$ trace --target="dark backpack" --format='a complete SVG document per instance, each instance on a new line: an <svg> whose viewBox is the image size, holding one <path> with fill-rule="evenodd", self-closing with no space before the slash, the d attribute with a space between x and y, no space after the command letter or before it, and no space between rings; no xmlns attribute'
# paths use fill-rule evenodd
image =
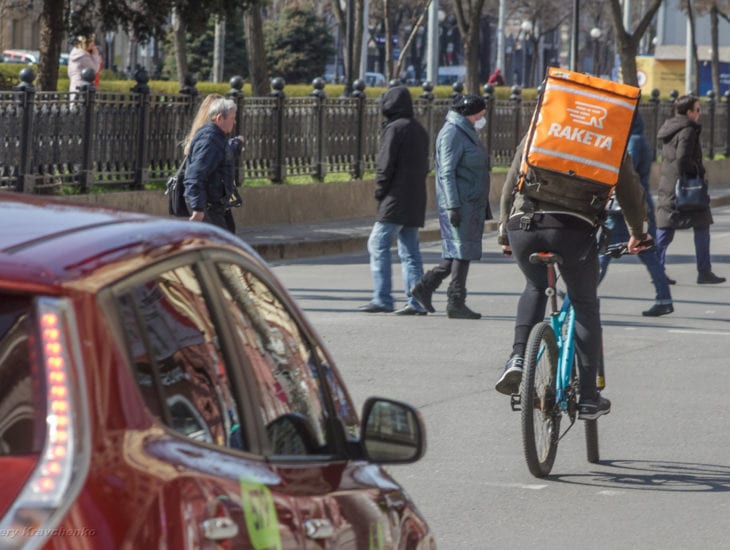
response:
<svg viewBox="0 0 730 550"><path fill-rule="evenodd" d="M168 213L173 216L189 218L191 215L184 197L184 177L187 160L186 155L175 174L168 179L165 193L168 199Z"/></svg>

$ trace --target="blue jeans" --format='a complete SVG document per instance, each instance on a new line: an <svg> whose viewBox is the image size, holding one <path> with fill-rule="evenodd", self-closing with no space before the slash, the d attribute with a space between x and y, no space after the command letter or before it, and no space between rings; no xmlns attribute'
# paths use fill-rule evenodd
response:
<svg viewBox="0 0 730 550"><path fill-rule="evenodd" d="M693 227L697 271L711 271L710 248L710 225L707 226ZM666 251L669 245L673 240L675 233L675 229L671 228L661 228L657 230L657 243L659 250L660 258L662 265L665 265Z"/></svg>
<svg viewBox="0 0 730 550"><path fill-rule="evenodd" d="M660 257L659 245L656 242L655 246L647 250L641 251L638 255L639 259L646 267L649 273L655 289L655 303L664 305L673 303L663 263ZM609 244L615 244L628 241L630 236L622 215L608 215L604 225L610 231ZM611 255L600 255L599 260L600 267L599 284L604 277L611 259Z"/></svg>
<svg viewBox="0 0 730 550"><path fill-rule="evenodd" d="M374 289L372 303L389 308L393 308L394 302L391 294L392 288L392 282L391 255L390 250L393 240L397 236L398 253L401 263L403 282L406 293L408 304L420 311L424 311L423 307L411 296L410 289L423 277L423 263L419 248L418 227L409 227L387 222L375 222L368 241L368 249Z"/></svg>

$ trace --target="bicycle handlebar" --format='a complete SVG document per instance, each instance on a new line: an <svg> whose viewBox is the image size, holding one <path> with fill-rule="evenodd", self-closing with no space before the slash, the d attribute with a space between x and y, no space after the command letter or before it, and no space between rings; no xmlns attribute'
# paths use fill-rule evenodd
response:
<svg viewBox="0 0 730 550"><path fill-rule="evenodd" d="M623 242L607 246L604 254L609 255L614 258L619 258L625 254L629 254L627 242ZM644 247L646 246L651 247L655 245L653 239L647 239L639 242L638 245Z"/></svg>

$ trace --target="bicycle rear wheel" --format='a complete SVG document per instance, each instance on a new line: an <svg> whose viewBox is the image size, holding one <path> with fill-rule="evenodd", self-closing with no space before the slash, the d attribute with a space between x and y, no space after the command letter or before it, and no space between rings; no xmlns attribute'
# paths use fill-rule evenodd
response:
<svg viewBox="0 0 730 550"><path fill-rule="evenodd" d="M556 456L559 436L559 430L561 414L556 403L556 380L558 361L558 350L554 333L548 322L543 322L533 327L527 342L523 379L520 390L521 394L521 421L524 453L529 471L536 477L545 477L550 473Z"/></svg>
<svg viewBox="0 0 730 550"><path fill-rule="evenodd" d="M585 420L585 436L586 440L587 462L594 464L599 463L600 459L599 453L598 426L597 420Z"/></svg>

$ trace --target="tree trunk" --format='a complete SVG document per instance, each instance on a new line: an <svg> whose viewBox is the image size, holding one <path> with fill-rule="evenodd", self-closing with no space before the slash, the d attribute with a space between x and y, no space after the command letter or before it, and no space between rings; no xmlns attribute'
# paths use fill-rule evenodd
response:
<svg viewBox="0 0 730 550"><path fill-rule="evenodd" d="M715 94L715 98L719 101L720 97L719 58L719 31L718 26L719 20L717 3L713 3L710 11L711 33L711 45L712 51L711 60L712 82L712 88Z"/></svg>
<svg viewBox="0 0 730 550"><path fill-rule="evenodd" d="M186 45L186 26L184 20L178 16L176 10L173 10L172 20L175 58L179 85L182 89L185 85L185 78L188 73L188 69ZM135 67L131 67L133 72ZM130 58L130 66L132 61Z"/></svg>
<svg viewBox="0 0 730 550"><path fill-rule="evenodd" d="M223 78L224 66L225 28L225 17L216 17L214 40L214 54L212 74L212 81L217 83L221 82Z"/></svg>
<svg viewBox="0 0 730 550"><path fill-rule="evenodd" d="M466 78L465 82L467 93L476 94L480 94L479 65L480 23L485 0L454 0L453 4L456 16L458 26L464 46L464 53L466 72Z"/></svg>
<svg viewBox="0 0 730 550"><path fill-rule="evenodd" d="M690 42L692 57L691 61L694 65L692 73L692 81L688 83L690 90L695 96L699 96L699 64L696 40L695 15L692 5L692 1L688 0L687 5L687 11L690 28Z"/></svg>
<svg viewBox="0 0 730 550"><path fill-rule="evenodd" d="M623 20L623 14L620 0L610 0L609 6L611 13L617 49L621 64L622 81L628 85L638 86L638 81L636 63L636 57L640 40L646 31L651 21L661 5L662 0L654 0L638 23L633 33L629 33L624 27Z"/></svg>
<svg viewBox="0 0 730 550"><path fill-rule="evenodd" d="M243 17L244 31L248 58L249 74L253 96L267 96L270 92L269 73L265 53L263 33L263 23L259 6L252 6L244 12Z"/></svg>
<svg viewBox="0 0 730 550"><path fill-rule="evenodd" d="M55 91L58 83L58 61L61 51L64 29L64 0L44 0L40 20L40 49L39 72L37 82L37 86L40 91Z"/></svg>
<svg viewBox="0 0 730 550"><path fill-rule="evenodd" d="M391 10L390 9L390 0L383 0L384 10L384 20L385 50L385 63L384 65L386 81L390 81L393 77L393 67L392 44L392 29L390 17Z"/></svg>

